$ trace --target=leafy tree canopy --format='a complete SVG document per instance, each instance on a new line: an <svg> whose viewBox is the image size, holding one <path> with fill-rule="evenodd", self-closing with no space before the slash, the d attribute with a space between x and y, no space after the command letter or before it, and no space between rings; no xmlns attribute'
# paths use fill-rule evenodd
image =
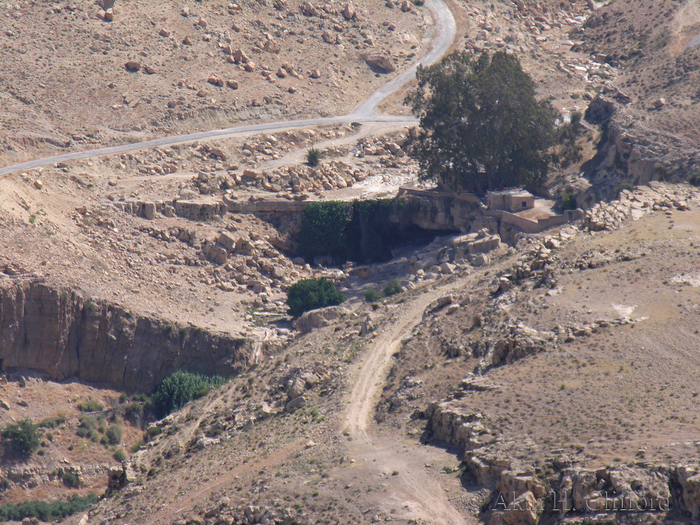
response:
<svg viewBox="0 0 700 525"><path fill-rule="evenodd" d="M439 184L454 191L465 191L479 194L512 186L535 188L544 183L551 163L566 164L580 159L580 152L575 143L581 120L557 127L558 113L548 101L537 101L534 81L523 71L517 58L512 54L497 52L492 56L484 52L479 58L463 51L453 53L435 65L417 70L417 90L406 101L420 118L420 127L412 145L412 154L418 159L423 180L437 180Z"/></svg>

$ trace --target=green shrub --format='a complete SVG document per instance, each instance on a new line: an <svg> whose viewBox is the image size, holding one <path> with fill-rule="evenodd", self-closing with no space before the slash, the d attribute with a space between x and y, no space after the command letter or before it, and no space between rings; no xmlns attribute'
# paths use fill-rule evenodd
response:
<svg viewBox="0 0 700 525"><path fill-rule="evenodd" d="M335 258L342 258L346 249L346 228L350 218L349 206L345 203L340 201L329 201L325 202L312 202L306 205L303 212L301 228L298 239L299 252L306 257L325 256L331 256Z"/></svg>
<svg viewBox="0 0 700 525"><path fill-rule="evenodd" d="M613 192L617 199L618 196L619 198L620 193L625 190L632 191L634 191L635 188L633 184L627 182L623 183L622 183L615 188Z"/></svg>
<svg viewBox="0 0 700 525"><path fill-rule="evenodd" d="M39 428L44 428L51 429L55 428L66 421L66 417L64 414L60 414L54 418L47 418L38 423L37 426Z"/></svg>
<svg viewBox="0 0 700 525"><path fill-rule="evenodd" d="M63 471L62 476L61 474L61 479L64 485L71 488L80 488L80 480L79 475L70 471Z"/></svg>
<svg viewBox="0 0 700 525"><path fill-rule="evenodd" d="M121 443L122 439L122 428L120 424L116 423L109 426L105 432L105 436L107 440L110 445L117 445Z"/></svg>
<svg viewBox="0 0 700 525"><path fill-rule="evenodd" d="M287 303L289 307L289 313L293 316L297 317L310 310L340 304L345 300L345 296L340 292L336 290L332 281L326 278L321 278L317 279L307 279L299 281L291 286L288 292Z"/></svg>
<svg viewBox="0 0 700 525"><path fill-rule="evenodd" d="M116 461L122 462L126 461L127 458L126 454L121 448L117 448L114 452L113 457Z"/></svg>
<svg viewBox="0 0 700 525"><path fill-rule="evenodd" d="M97 502L98 498L94 493L84 497L75 495L66 501L54 501L50 502L38 500L33 500L27 501L17 504L7 504L0 506L0 520L5 521L21 521L25 518L31 518L35 517L44 522L50 522L67 517L86 510Z"/></svg>
<svg viewBox="0 0 700 525"><path fill-rule="evenodd" d="M378 301L382 298L382 294L376 290L372 289L368 290L364 293L364 298L367 303L374 303Z"/></svg>
<svg viewBox="0 0 700 525"><path fill-rule="evenodd" d="M140 440L133 444L131 448L131 452L134 453L138 452L144 445L144 442L141 438Z"/></svg>
<svg viewBox="0 0 700 525"><path fill-rule="evenodd" d="M575 197L572 193L566 193L563 197L563 209L566 210L573 210L577 208L577 203Z"/></svg>
<svg viewBox="0 0 700 525"><path fill-rule="evenodd" d="M82 402L77 405L78 409L84 412L100 412L104 410L104 406L102 404L90 397L87 401Z"/></svg>
<svg viewBox="0 0 700 525"><path fill-rule="evenodd" d="M317 167L321 160L325 155L323 151L317 148L313 147L308 149L305 155L305 163L311 167Z"/></svg>
<svg viewBox="0 0 700 525"><path fill-rule="evenodd" d="M0 492L3 492L9 489L11 486L10 481L5 478L0 478Z"/></svg>
<svg viewBox="0 0 700 525"><path fill-rule="evenodd" d="M149 437L155 437L161 434L163 432L162 431L161 427L156 426L152 426L147 429L147 433Z"/></svg>
<svg viewBox="0 0 700 525"><path fill-rule="evenodd" d="M153 396L153 404L155 413L158 418L162 418L179 409L183 406L197 397L197 393L208 386L217 388L221 386L227 382L223 377L219 376L208 377L203 375L180 371L177 371L163 381L158 388Z"/></svg>
<svg viewBox="0 0 700 525"><path fill-rule="evenodd" d="M24 457L28 457L39 448L40 442L39 435L37 431L37 427L28 419L24 419L15 424L8 424L0 433L7 444L12 451Z"/></svg>
<svg viewBox="0 0 700 525"><path fill-rule="evenodd" d="M385 286L383 290L384 295L388 297L403 292L403 289L400 283L397 279L391 279Z"/></svg>
<svg viewBox="0 0 700 525"><path fill-rule="evenodd" d="M98 425L97 419L95 417L84 414L81 414L79 421L79 426L76 432L79 437L90 439L93 437Z"/></svg>

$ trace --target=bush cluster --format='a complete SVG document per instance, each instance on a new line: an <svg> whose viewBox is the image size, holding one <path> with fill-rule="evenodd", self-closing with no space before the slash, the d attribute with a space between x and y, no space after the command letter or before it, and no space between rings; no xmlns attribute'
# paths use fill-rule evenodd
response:
<svg viewBox="0 0 700 525"><path fill-rule="evenodd" d="M96 503L98 499L94 493L84 497L75 495L66 501L54 501L50 502L39 500L32 500L16 504L7 504L0 506L0 520L5 521L21 521L27 518L37 518L43 522L50 522L67 517L80 512L84 511Z"/></svg>
<svg viewBox="0 0 700 525"><path fill-rule="evenodd" d="M12 451L24 457L28 457L38 449L40 445L40 441L39 434L36 426L29 419L24 419L15 424L9 424L2 430L1 434L6 443Z"/></svg>
<svg viewBox="0 0 700 525"><path fill-rule="evenodd" d="M387 297L403 292L403 288L397 279L392 279L388 281L383 290L384 295Z"/></svg>
<svg viewBox="0 0 700 525"><path fill-rule="evenodd" d="M97 401L90 397L87 401L82 402L77 405L78 409L84 412L100 412L104 410L104 405L103 405Z"/></svg>
<svg viewBox="0 0 700 525"><path fill-rule="evenodd" d="M209 377L198 374L180 371L177 371L164 380L157 389L152 399L155 413L158 418L163 418L182 407L189 402L208 393L213 388L217 388L226 383L226 379L220 376L213 376Z"/></svg>
<svg viewBox="0 0 700 525"><path fill-rule="evenodd" d="M289 307L289 313L293 316L297 317L308 311L328 306L332 306L340 304L345 300L345 296L340 292L336 290L332 281L327 278L321 278L317 279L306 279L299 281L291 286L288 292L287 303Z"/></svg>

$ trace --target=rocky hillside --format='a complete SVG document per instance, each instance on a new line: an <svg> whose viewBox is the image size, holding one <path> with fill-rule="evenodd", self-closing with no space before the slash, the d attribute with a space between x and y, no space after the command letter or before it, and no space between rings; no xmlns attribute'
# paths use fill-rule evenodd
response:
<svg viewBox="0 0 700 525"><path fill-rule="evenodd" d="M590 165L595 174L594 185L611 189L621 182L643 183L647 180L686 180L700 170L697 164L698 121L700 108L698 66L700 62L700 9L696 2L678 2L669 0L651 3L642 1L612 2L598 10L573 37L580 40L580 45L596 62L609 64L619 69L620 76L602 89L603 118L611 118L603 141L602 154ZM592 119L599 122L601 114L598 110Z"/></svg>
<svg viewBox="0 0 700 525"><path fill-rule="evenodd" d="M236 122L265 121L347 113L398 69L423 54L426 42L422 36L432 21L408 2L315 5L297 0L165 3L106 1L102 4L81 0L70 2L36 2L5 5L0 13L0 24L3 28L3 59L0 69L3 163L38 154L139 140L149 137L231 126Z"/></svg>

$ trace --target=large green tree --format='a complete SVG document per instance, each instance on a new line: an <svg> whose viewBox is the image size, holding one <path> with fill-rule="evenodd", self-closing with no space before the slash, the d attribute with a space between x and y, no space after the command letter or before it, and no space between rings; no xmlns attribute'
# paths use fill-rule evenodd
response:
<svg viewBox="0 0 700 525"><path fill-rule="evenodd" d="M566 152L558 152L556 146L566 139L557 128L558 112L546 101L537 101L534 81L523 71L517 57L501 51L491 55L485 53L477 57L467 52L454 52L439 63L426 68L419 68L417 74L417 90L405 100L420 118L420 127L414 138L411 150L420 165L422 179L437 180L439 184L454 191L465 191L479 194L512 186L537 187L545 181L551 163L561 158L570 161L578 156L570 150L575 147L575 136L566 145Z"/></svg>

